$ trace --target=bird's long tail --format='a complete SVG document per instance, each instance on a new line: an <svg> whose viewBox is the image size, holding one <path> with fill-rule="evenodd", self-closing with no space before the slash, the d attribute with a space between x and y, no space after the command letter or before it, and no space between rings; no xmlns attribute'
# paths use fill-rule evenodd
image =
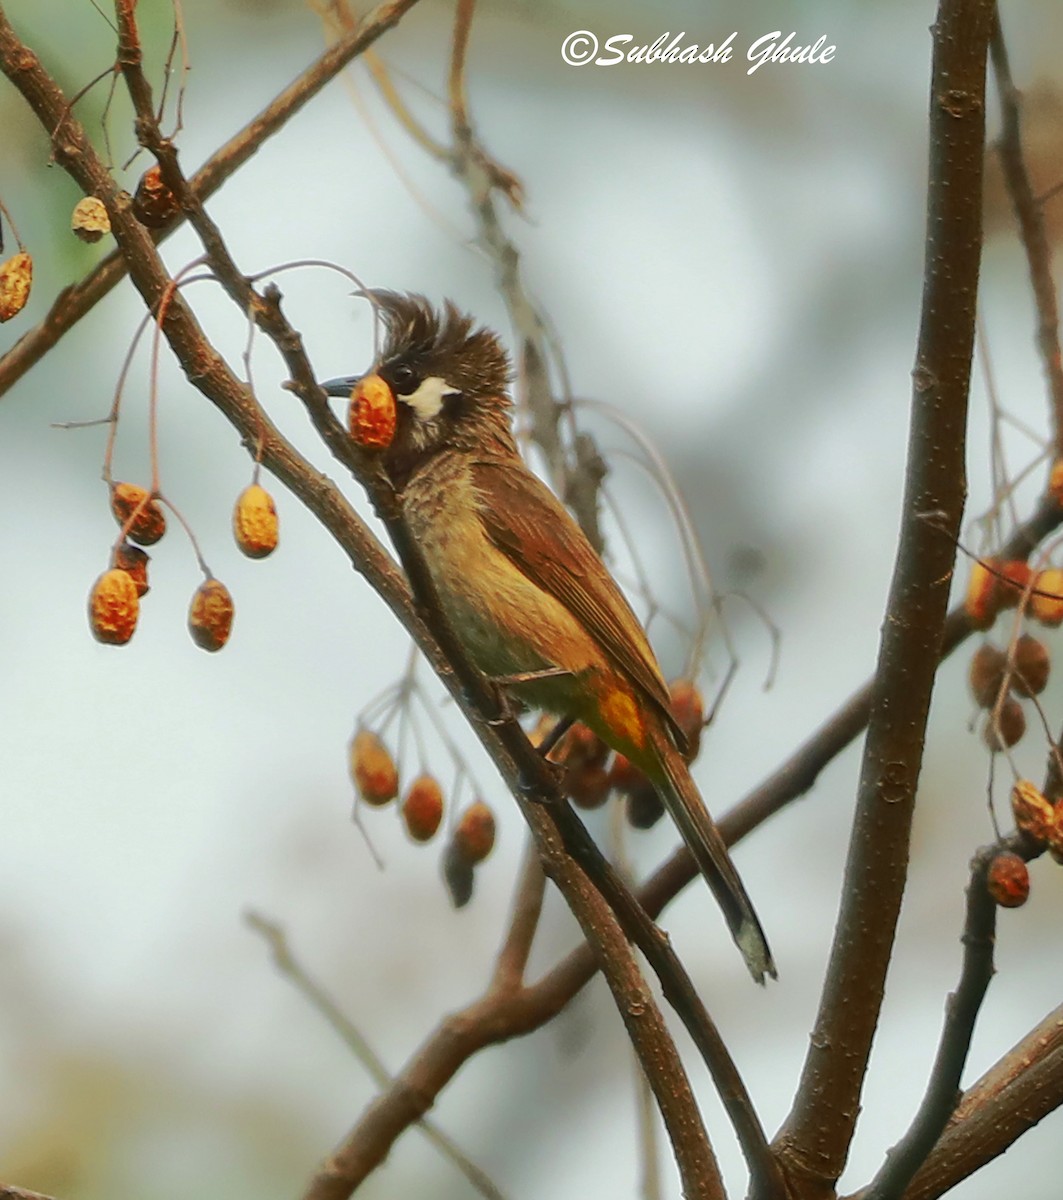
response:
<svg viewBox="0 0 1063 1200"><path fill-rule="evenodd" d="M653 781L669 814L676 825L722 910L733 937L755 981L763 984L766 975L776 978L777 973L762 927L721 836L706 808L684 760L663 729L654 738L655 757L660 768Z"/></svg>

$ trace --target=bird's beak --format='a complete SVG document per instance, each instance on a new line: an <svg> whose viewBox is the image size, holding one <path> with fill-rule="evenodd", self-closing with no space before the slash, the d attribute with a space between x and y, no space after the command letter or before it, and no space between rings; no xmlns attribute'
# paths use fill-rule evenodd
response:
<svg viewBox="0 0 1063 1200"><path fill-rule="evenodd" d="M348 398L363 376L351 376L332 379L324 382L319 385L327 395Z"/></svg>

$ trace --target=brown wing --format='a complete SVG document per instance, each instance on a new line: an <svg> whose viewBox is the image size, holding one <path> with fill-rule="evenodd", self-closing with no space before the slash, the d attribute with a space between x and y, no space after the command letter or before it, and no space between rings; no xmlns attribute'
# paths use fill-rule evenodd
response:
<svg viewBox="0 0 1063 1200"><path fill-rule="evenodd" d="M484 501L479 515L490 539L528 579L558 600L578 619L620 670L659 707L681 747L686 740L671 718L669 693L643 629L621 591L577 524L547 487L520 462L476 461L472 467L473 482Z"/></svg>

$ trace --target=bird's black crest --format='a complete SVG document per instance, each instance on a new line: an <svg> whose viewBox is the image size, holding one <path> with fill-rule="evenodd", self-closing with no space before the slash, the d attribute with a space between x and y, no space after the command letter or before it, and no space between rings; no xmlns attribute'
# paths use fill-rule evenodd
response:
<svg viewBox="0 0 1063 1200"><path fill-rule="evenodd" d="M437 310L425 296L373 289L366 294L382 320L386 331L386 339L381 358L385 362L401 359L429 364L446 377L460 383L468 391L483 397L491 396L505 402L511 371L508 355L492 331L475 323L474 319L448 300Z"/></svg>

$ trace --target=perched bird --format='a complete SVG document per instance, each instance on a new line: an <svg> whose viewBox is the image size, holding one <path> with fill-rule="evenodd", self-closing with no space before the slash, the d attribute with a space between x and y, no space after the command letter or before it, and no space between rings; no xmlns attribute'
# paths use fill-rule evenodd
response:
<svg viewBox="0 0 1063 1200"><path fill-rule="evenodd" d="M680 750L684 740L670 713L668 689L643 629L613 578L569 513L523 461L511 428L510 363L497 336L448 303L439 312L423 297L375 290L369 294L386 328L386 343L372 376L331 380L322 386L329 395L349 396L354 388L383 380L396 400L394 431L380 451L382 464L401 498L404 519L422 551L447 616L475 665L488 676L502 681L528 706L583 722L650 779L714 893L752 975L759 982L776 971L760 923L718 831L706 809Z"/></svg>

